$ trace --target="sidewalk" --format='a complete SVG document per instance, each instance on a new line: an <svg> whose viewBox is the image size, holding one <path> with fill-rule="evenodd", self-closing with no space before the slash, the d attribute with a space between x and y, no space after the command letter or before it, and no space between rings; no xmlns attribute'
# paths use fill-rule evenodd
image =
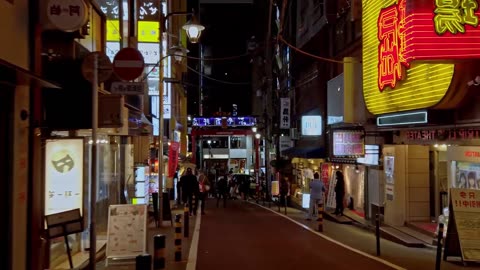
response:
<svg viewBox="0 0 480 270"><path fill-rule="evenodd" d="M436 248L411 248L386 240L382 238L380 244L381 258L385 260L408 269L435 269ZM347 245L353 248L376 257L376 241L375 234L362 225L358 224L359 226L342 224L337 223L324 219L323 224L323 231L321 235L326 237L341 244ZM301 225L308 227L316 231L318 223L315 221L307 221L305 212L295 208L287 207L287 217ZM441 269L448 270L479 268L479 264L470 264L465 267L461 262L447 262L442 260L441 265ZM284 207L278 212L278 206L272 203L270 204L261 202L257 205L276 212L276 213L284 216Z"/></svg>

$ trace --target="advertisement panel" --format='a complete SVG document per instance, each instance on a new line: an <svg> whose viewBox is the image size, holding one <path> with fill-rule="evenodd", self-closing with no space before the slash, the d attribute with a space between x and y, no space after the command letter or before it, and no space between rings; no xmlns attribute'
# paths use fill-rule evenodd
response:
<svg viewBox="0 0 480 270"><path fill-rule="evenodd" d="M365 154L364 139L364 131L352 131L338 130L333 132L333 156L338 157L362 156Z"/></svg>
<svg viewBox="0 0 480 270"><path fill-rule="evenodd" d="M48 215L79 208L83 211L84 177L84 138L70 138L68 139L50 139L46 141L44 165L45 169L45 215Z"/></svg>
<svg viewBox="0 0 480 270"><path fill-rule="evenodd" d="M480 189L480 163L460 162L456 162L456 166L455 181L452 181L452 187L455 188Z"/></svg>

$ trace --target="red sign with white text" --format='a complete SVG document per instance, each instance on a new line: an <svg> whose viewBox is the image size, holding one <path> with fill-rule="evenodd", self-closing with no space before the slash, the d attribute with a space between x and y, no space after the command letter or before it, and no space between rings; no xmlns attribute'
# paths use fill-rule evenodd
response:
<svg viewBox="0 0 480 270"><path fill-rule="evenodd" d="M379 41L378 84L381 92L387 87L394 88L399 80L404 79L404 69L409 68L411 62L415 60L440 60L480 58L480 29L478 28L480 15L478 0L399 0L398 3L382 9L379 14L377 26L378 30L377 35Z"/></svg>
<svg viewBox="0 0 480 270"><path fill-rule="evenodd" d="M178 157L180 145L179 142L170 142L169 148L168 161L168 177L172 178L176 175L175 174L178 164Z"/></svg>

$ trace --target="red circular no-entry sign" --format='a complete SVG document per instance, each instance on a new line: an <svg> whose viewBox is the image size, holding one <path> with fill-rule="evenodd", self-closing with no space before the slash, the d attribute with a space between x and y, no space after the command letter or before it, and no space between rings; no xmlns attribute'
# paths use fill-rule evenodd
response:
<svg viewBox="0 0 480 270"><path fill-rule="evenodd" d="M116 75L121 79L126 80L133 80L139 77L142 73L145 65L143 56L137 49L131 48L123 48L115 55L113 63L113 70Z"/></svg>

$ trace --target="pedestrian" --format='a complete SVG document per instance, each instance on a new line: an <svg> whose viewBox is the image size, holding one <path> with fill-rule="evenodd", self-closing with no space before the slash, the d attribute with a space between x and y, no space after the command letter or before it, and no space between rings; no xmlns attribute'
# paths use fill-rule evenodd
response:
<svg viewBox="0 0 480 270"><path fill-rule="evenodd" d="M285 206L287 206L287 197L289 194L289 188L290 190L288 179L287 177L282 177L279 184L280 200L280 205Z"/></svg>
<svg viewBox="0 0 480 270"><path fill-rule="evenodd" d="M211 185L209 181L207 176L204 174L203 170L199 170L198 180L199 186L199 198L201 202L201 214L204 215L205 215L205 211L206 201L208 199L208 195Z"/></svg>
<svg viewBox="0 0 480 270"><path fill-rule="evenodd" d="M321 204L323 209L325 187L323 181L320 180L318 172L314 174L314 179L311 181L309 185L310 189L310 199L309 210L307 216L307 220L310 220L318 216L318 208Z"/></svg>
<svg viewBox="0 0 480 270"><path fill-rule="evenodd" d="M335 212L332 214L339 215L343 215L344 205L343 198L344 200L345 190L344 174L340 171L336 171L336 184L334 189L335 193L336 205Z"/></svg>
<svg viewBox="0 0 480 270"><path fill-rule="evenodd" d="M189 208L189 213L191 217L192 214L196 214L197 210L198 202L199 188L199 184L197 178L193 173L191 168L187 168L185 175L182 176L180 180L182 189L182 198L184 203L188 202Z"/></svg>
<svg viewBox="0 0 480 270"><path fill-rule="evenodd" d="M223 206L225 209L226 205L228 191L228 187L227 176L225 173L224 175L219 177L216 187L217 187L217 205L216 203L217 208L219 207L219 203L222 196L223 202Z"/></svg>

